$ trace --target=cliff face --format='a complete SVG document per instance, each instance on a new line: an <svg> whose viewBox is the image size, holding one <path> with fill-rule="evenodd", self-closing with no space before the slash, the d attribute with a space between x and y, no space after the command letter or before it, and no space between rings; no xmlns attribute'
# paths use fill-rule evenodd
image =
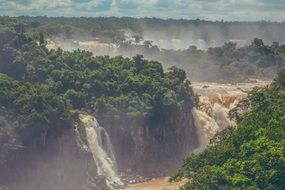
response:
<svg viewBox="0 0 285 190"><path fill-rule="evenodd" d="M28 147L8 147L0 146L1 153L1 157L7 156L7 162L3 163L0 163L0 183L8 186L10 190L59 190L77 190L81 189L88 190L104 190L109 189L106 184L104 176L97 176L98 171L93 159L92 154L89 150L85 141L85 135L80 124L75 123L73 128L66 129L60 132L60 135L48 138L45 145L39 144Z"/></svg>
<svg viewBox="0 0 285 190"><path fill-rule="evenodd" d="M65 128L55 134L49 134L44 144L33 144L29 146L9 146L4 144L0 146L1 160L5 162L0 164L0 184L6 185L12 190L50 190L54 189L67 190L103 190L110 189L107 184L106 176L101 176L91 151L86 132L86 127L82 121L78 118L77 122L74 122L73 127ZM104 132L104 129L109 134L119 172L131 172L130 174L139 174L146 177L155 177L167 175L176 170L182 159L194 150L198 145L198 141L193 117L190 110L173 115L158 119L156 122L150 122L143 119L122 119L119 121L98 119L100 126L98 126L99 131ZM103 138L107 136L98 132Z"/></svg>
<svg viewBox="0 0 285 190"><path fill-rule="evenodd" d="M121 171L131 171L147 177L155 177L168 175L178 167L184 157L192 152L198 145L198 139L191 110L187 110L187 111L176 115L172 117L164 118L154 123L148 122L143 119L134 120L128 119L123 119L119 121L101 121L102 125L106 128L111 138L115 151L116 158L118 163L118 169Z"/></svg>

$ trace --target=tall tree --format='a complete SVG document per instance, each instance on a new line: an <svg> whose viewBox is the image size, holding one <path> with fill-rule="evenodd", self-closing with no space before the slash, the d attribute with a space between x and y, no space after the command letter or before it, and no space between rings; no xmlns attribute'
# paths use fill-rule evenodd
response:
<svg viewBox="0 0 285 190"><path fill-rule="evenodd" d="M40 31L39 40L40 45L44 45L45 43L44 35L42 31L41 33Z"/></svg>

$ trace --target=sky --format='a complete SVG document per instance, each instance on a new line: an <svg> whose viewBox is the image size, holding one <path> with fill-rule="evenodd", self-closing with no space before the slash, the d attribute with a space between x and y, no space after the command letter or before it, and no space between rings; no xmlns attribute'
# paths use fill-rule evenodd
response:
<svg viewBox="0 0 285 190"><path fill-rule="evenodd" d="M258 21L262 20L281 21L285 21L285 0L0 0L0 15L13 16L54 16L77 17L84 16L88 17L109 16L116 16L120 17L124 16L137 17L148 17L171 18L178 19L182 18L187 19L223 20L230 21Z"/></svg>

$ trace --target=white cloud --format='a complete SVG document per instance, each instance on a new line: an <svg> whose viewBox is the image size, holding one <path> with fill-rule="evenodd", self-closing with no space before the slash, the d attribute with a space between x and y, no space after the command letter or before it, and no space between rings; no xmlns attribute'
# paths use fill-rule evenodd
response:
<svg viewBox="0 0 285 190"><path fill-rule="evenodd" d="M282 21L285 17L285 0L200 0L0 0L0 14L13 16L26 15L69 16L123 16L146 17L179 18L184 18L195 19L197 18L215 20L269 20Z"/></svg>

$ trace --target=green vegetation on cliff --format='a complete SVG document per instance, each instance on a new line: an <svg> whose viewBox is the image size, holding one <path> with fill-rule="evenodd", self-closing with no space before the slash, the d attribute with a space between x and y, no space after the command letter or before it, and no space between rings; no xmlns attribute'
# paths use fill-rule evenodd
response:
<svg viewBox="0 0 285 190"><path fill-rule="evenodd" d="M196 101L189 83L186 79L186 75L184 71L175 67L171 67L168 72L164 73L161 64L157 62L145 60L142 56L138 55L132 59L120 57L109 58L109 56L93 57L91 52L77 50L73 52L65 52L60 49L48 51L44 45L37 45L32 37L23 33L24 24L12 19L6 20L2 17L2 23L0 37L1 41L0 54L0 72L7 75L13 79L21 82L38 89L43 88L61 98L74 109L87 109L105 117L118 117L121 115L126 115L130 117L143 116L154 114L164 110L172 111L183 110L186 106L191 107ZM38 33L42 40L43 42L43 33ZM45 90L38 90L44 94Z"/></svg>
<svg viewBox="0 0 285 190"><path fill-rule="evenodd" d="M16 19L1 17L0 22L0 155L0 171L7 171L0 174L0 184L9 185L9 181L18 176L17 170L21 170L20 164L25 165L25 158L33 162L33 151L44 152L49 149L47 145L63 133L65 129L70 129L74 120L74 110L83 110L91 113L95 113L99 121L102 119L113 120L125 118L140 118L147 122L152 122L172 120L181 112L191 109L196 100L189 82L184 71L175 67L170 68L168 72L164 72L162 66L159 62L145 60L142 56L138 55L132 59L120 57L111 58L107 56L95 57L90 52L84 51L65 52L60 49L49 51L45 46L44 33L38 33L39 45L30 33L25 33L25 23L20 22ZM19 157L23 157L22 161L18 162Z"/></svg>
<svg viewBox="0 0 285 190"><path fill-rule="evenodd" d="M259 89L252 92L249 97L248 106L249 111L239 116L239 122L236 128L227 129L216 136L213 140L212 144L203 152L185 159L182 169L174 179L184 176L189 178L189 182L182 189L188 190L193 189L205 190L222 189L263 189L280 190L285 188L285 99L284 70L281 70L275 83L263 89Z"/></svg>

